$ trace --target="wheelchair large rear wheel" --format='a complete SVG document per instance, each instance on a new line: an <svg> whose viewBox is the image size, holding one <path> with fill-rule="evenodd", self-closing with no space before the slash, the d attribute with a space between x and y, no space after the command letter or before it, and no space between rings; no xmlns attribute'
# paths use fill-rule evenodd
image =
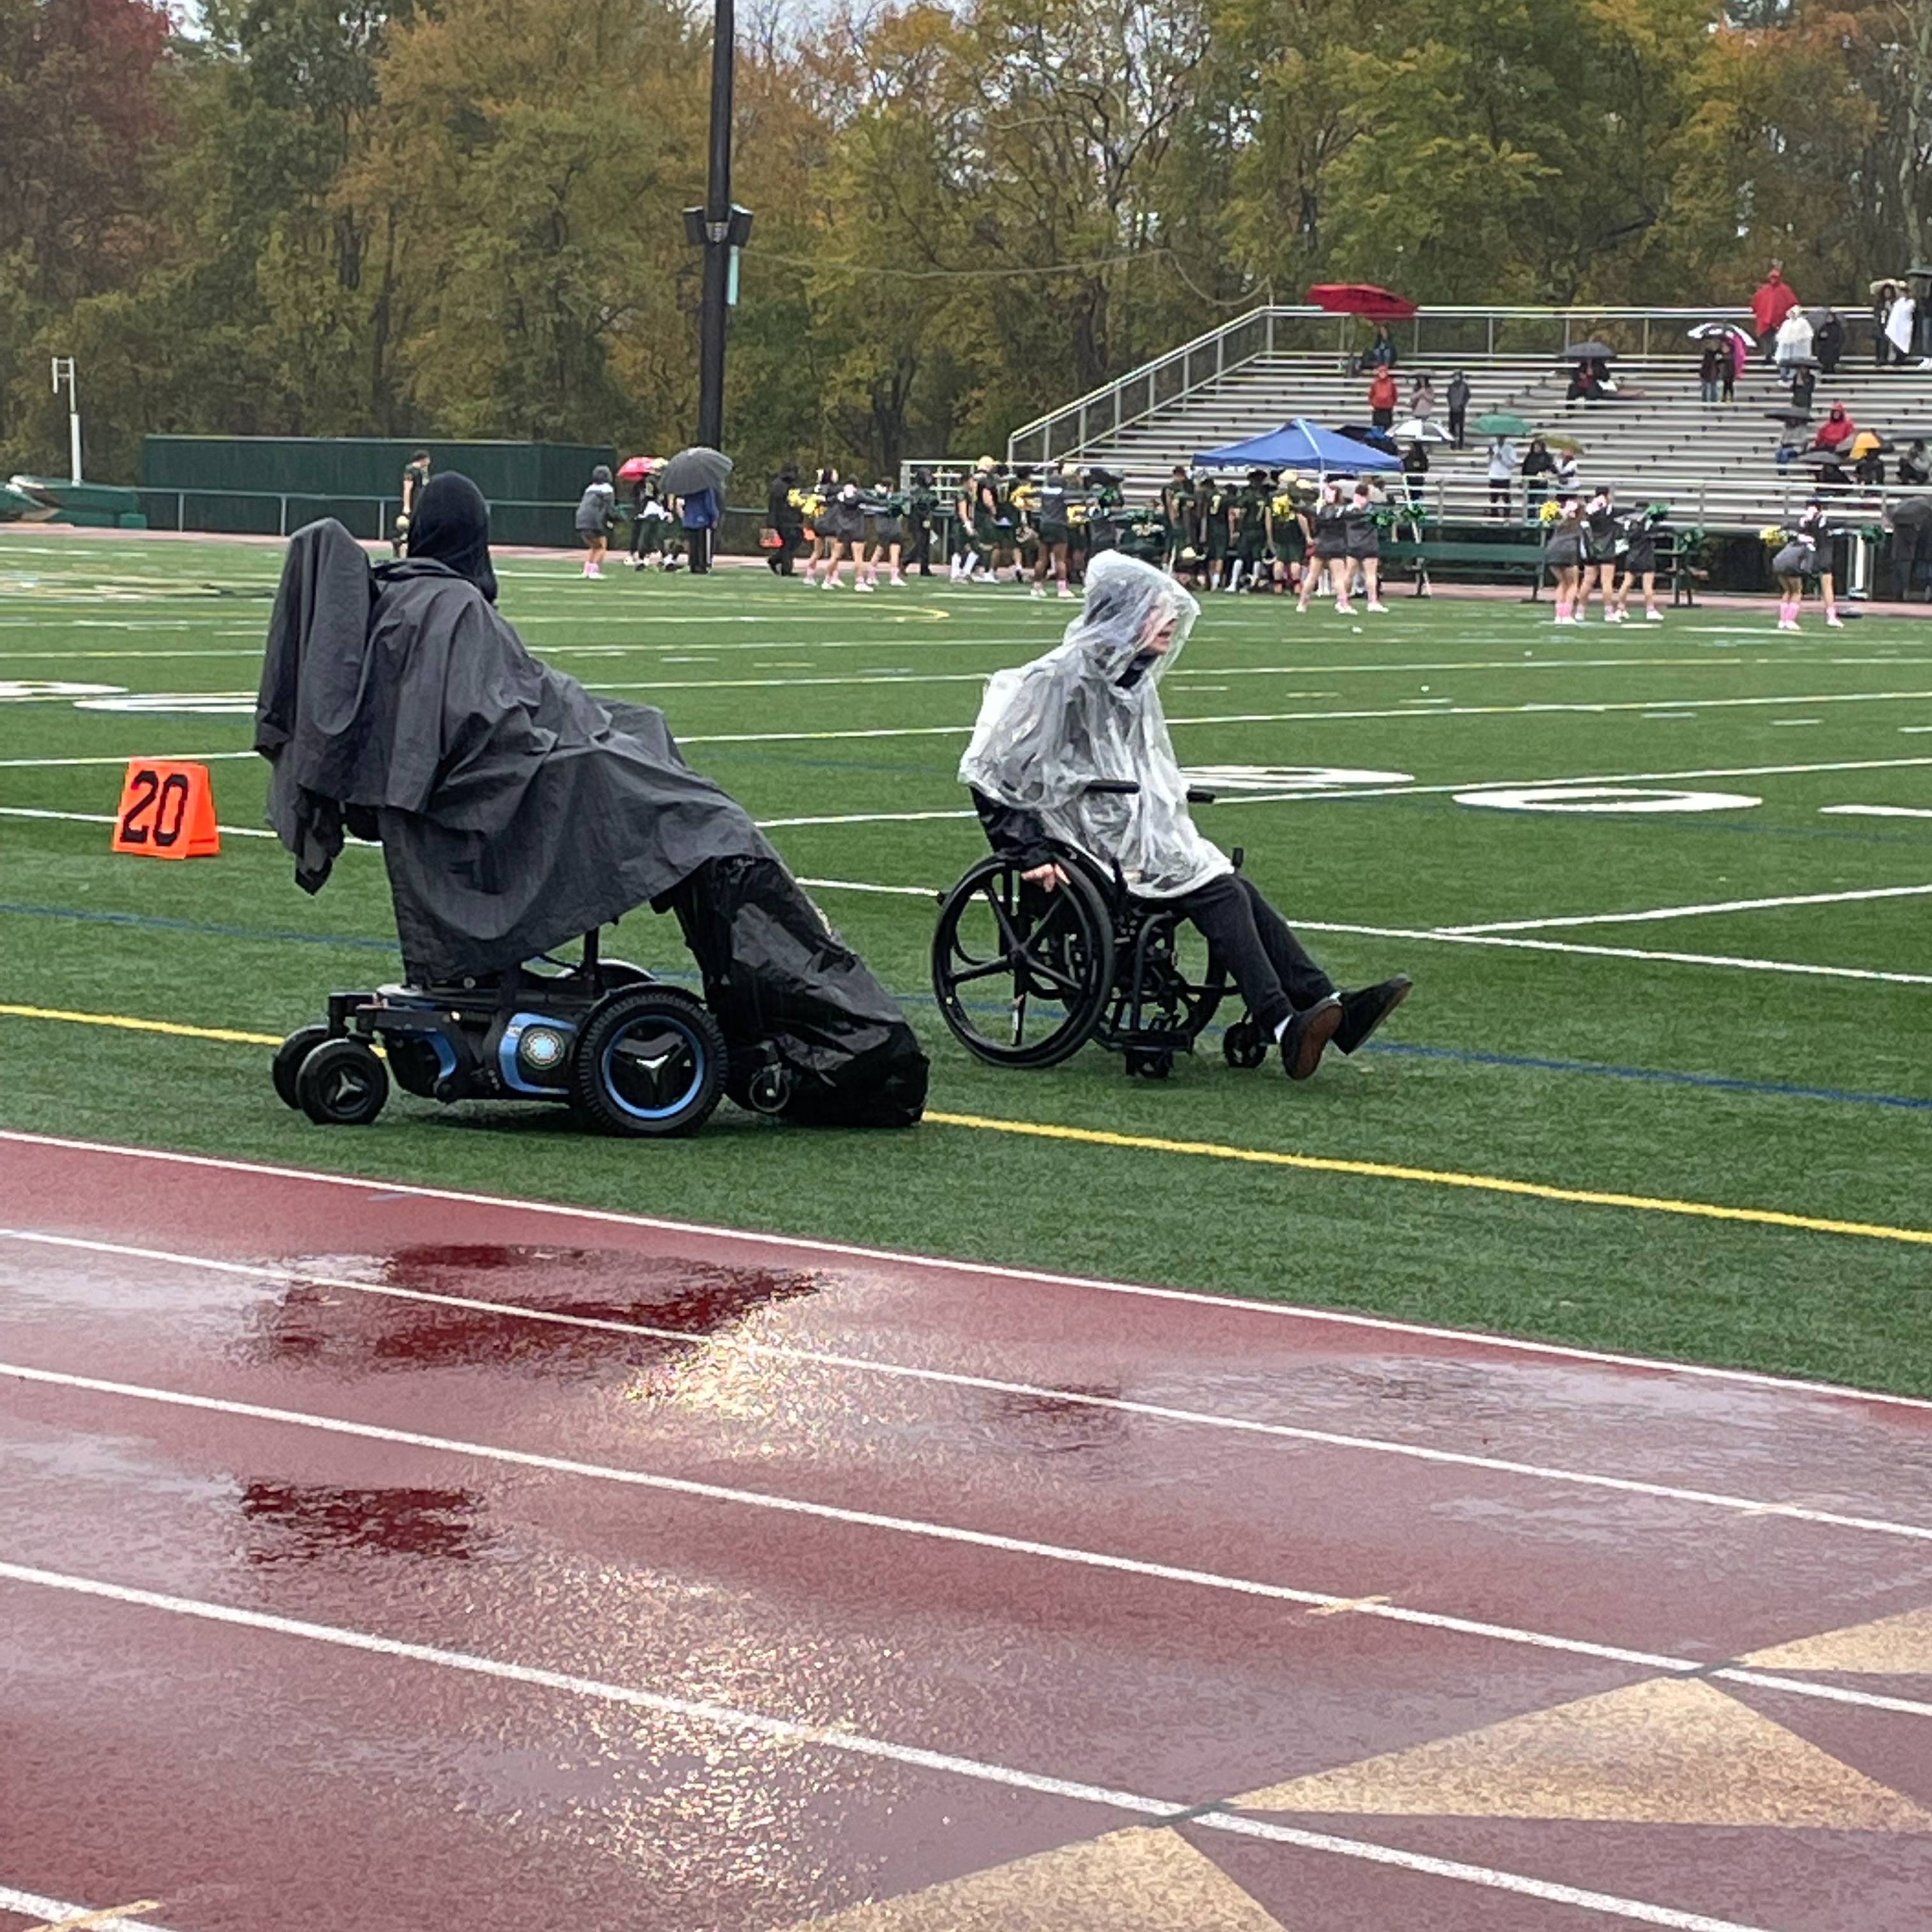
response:
<svg viewBox="0 0 1932 1932"><path fill-rule="evenodd" d="M1068 883L1050 892L1024 882L1018 862L993 856L970 869L942 902L932 949L932 985L942 1017L957 1038L977 1057L996 1064L1041 1068L1066 1059L1088 1040L1106 1008L1115 974L1113 926L1100 890L1077 865L1065 865Z"/></svg>
<svg viewBox="0 0 1932 1932"><path fill-rule="evenodd" d="M580 1120L604 1132L622 1136L658 1137L692 1134L710 1117L724 1090L728 1056L724 1039L715 1018L698 999L680 989L652 983L613 993L594 1009L578 1034L569 1069L569 1100Z"/></svg>

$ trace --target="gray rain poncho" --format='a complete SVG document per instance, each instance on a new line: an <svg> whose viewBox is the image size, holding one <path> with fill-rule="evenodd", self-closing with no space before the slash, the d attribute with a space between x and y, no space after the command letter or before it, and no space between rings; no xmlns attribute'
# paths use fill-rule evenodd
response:
<svg viewBox="0 0 1932 1932"><path fill-rule="evenodd" d="M1115 550L1096 554L1088 565L1085 604L1058 647L1030 664L996 673L989 681L973 738L958 768L961 781L995 804L1034 815L1048 833L1120 871L1133 893L1156 899L1180 897L1233 870L1229 860L1195 828L1159 696L1158 682L1176 661L1200 608L1194 598L1160 571ZM1137 782L1138 794L1091 794L1084 789L1095 780ZM1175 627L1166 653L1150 655L1145 640L1169 620Z"/></svg>

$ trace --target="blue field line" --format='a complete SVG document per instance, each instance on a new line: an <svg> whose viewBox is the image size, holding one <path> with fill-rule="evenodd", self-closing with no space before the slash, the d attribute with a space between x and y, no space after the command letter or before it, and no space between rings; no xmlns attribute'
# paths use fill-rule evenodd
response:
<svg viewBox="0 0 1932 1932"><path fill-rule="evenodd" d="M1508 1054L1485 1050L1375 1040L1364 1047L1367 1052L1545 1072L1574 1073L1639 1082L1932 1112L1932 1099L1557 1058ZM238 926L118 910L56 907L0 900L0 914L59 919L188 932L261 942L285 943L377 951L400 958L395 941L360 937ZM673 982L701 983L695 970L651 967L654 976ZM930 991L892 994L901 1004L934 1007L938 1004ZM996 1002L972 1002L976 1010L1002 1012ZM1213 1027L1201 1038L1219 1039L1221 1028Z"/></svg>
<svg viewBox="0 0 1932 1932"><path fill-rule="evenodd" d="M1668 1070L1642 1068L1612 1064L1378 1040L1368 1042L1366 1052L1555 1072L1581 1073L1654 1083L1683 1084L1706 1088L1882 1106L1907 1109L1932 1111L1932 1097L1922 1098Z"/></svg>

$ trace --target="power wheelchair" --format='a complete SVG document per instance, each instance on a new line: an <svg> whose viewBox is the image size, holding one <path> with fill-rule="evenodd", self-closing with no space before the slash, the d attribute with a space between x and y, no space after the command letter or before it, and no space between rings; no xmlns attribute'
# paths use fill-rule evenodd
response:
<svg viewBox="0 0 1932 1932"><path fill-rule="evenodd" d="M953 1035L975 1056L992 1064L1038 1069L1061 1063L1091 1040L1122 1056L1129 1076L1162 1080L1172 1072L1177 1054L1190 1052L1232 989L1224 963L1180 914L1160 902L1133 897L1120 872L1062 842L1048 842L1066 883L1051 891L1024 879L1024 861L995 854L979 862L938 899L940 910L932 950L932 989L941 1016ZM1269 1042L1246 1010L1223 1031L1222 1054L1230 1066L1252 1070L1267 1059ZM1132 794L1138 785L1128 781L1094 782L1089 791ZM1190 789L1189 803L1212 803L1213 793ZM1238 848L1231 856L1238 871L1244 856Z"/></svg>
<svg viewBox="0 0 1932 1932"><path fill-rule="evenodd" d="M717 1020L697 994L656 980L640 967L601 958L598 933L586 933L578 962L547 959L478 980L331 994L326 1022L303 1027L287 1036L274 1056L272 1078L280 1098L320 1125L362 1125L376 1119L388 1097L391 1076L409 1093L447 1103L471 1099L541 1100L568 1105L582 1125L608 1133L640 1137L694 1133L713 1112L726 1086L728 1043Z"/></svg>

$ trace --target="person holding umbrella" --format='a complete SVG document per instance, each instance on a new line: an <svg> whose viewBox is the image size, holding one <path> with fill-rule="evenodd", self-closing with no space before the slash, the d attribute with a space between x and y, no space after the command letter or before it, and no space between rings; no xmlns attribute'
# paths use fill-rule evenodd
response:
<svg viewBox="0 0 1932 1932"><path fill-rule="evenodd" d="M1510 512L1513 482L1517 465L1517 454L1513 444L1500 432L1492 436L1487 459L1486 470L1489 488L1490 514L1493 518L1508 518Z"/></svg>
<svg viewBox="0 0 1932 1932"><path fill-rule="evenodd" d="M1700 360L1700 400L1707 405L1718 403L1723 371L1730 358L1729 340L1724 335L1714 334L1704 338Z"/></svg>
<svg viewBox="0 0 1932 1932"><path fill-rule="evenodd" d="M660 487L666 497L679 500L679 518L686 533L688 567L695 574L710 571L714 531L722 516L722 489L734 467L731 459L715 449L700 446L687 448L670 459L661 473Z"/></svg>

